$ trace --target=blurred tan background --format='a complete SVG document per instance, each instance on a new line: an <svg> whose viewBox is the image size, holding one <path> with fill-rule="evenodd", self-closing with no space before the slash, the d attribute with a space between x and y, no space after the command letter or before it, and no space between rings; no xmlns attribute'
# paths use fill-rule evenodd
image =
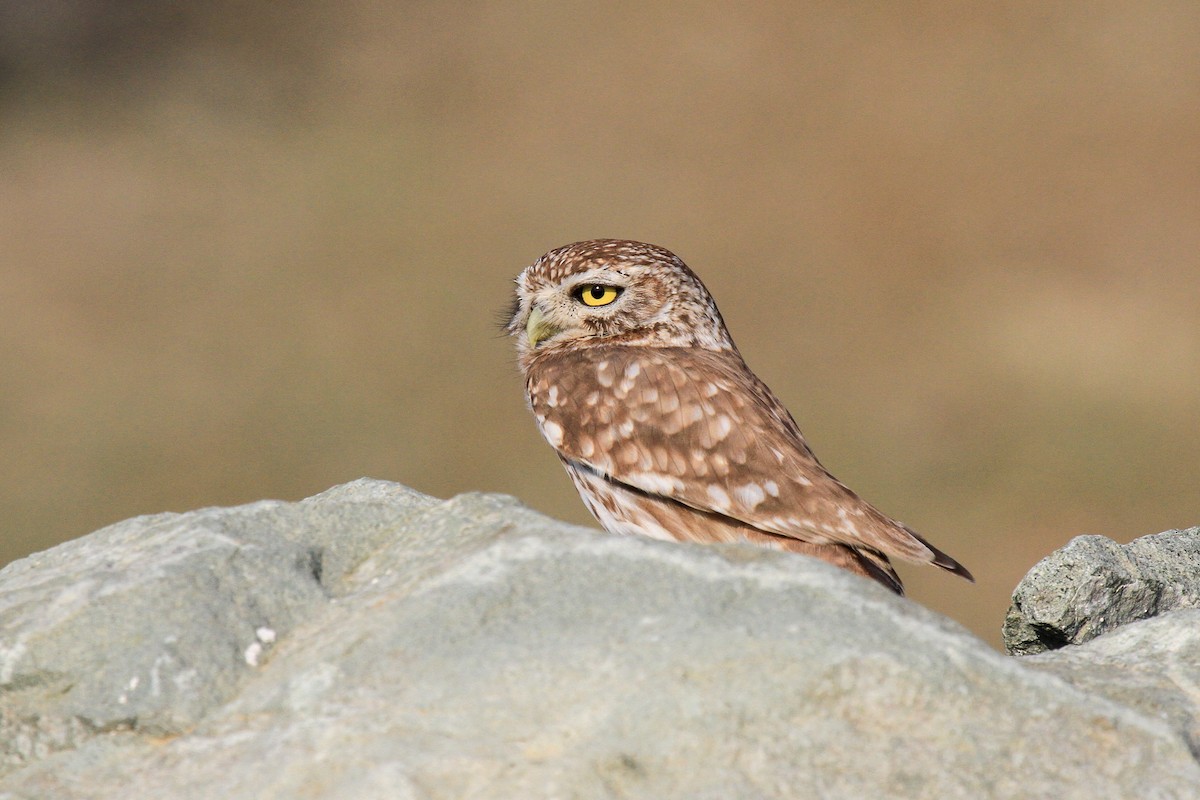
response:
<svg viewBox="0 0 1200 800"><path fill-rule="evenodd" d="M995 645L1010 589L1036 560L1080 533L1101 533L1119 540L1200 523L1200 10L1197 2L768 4L416 3L165 4L124 0L0 1L0 516L0 564L131 515L274 498L297 499L363 475L395 480L442 497L469 490L505 491L558 518L590 522L571 485L528 417L509 342L498 335L497 314L508 305L511 278L549 247L606 235L651 241L675 250L707 281L748 361L790 407L828 468L884 510L908 522L975 571L976 587L931 569L903 569L914 599L952 616Z"/></svg>

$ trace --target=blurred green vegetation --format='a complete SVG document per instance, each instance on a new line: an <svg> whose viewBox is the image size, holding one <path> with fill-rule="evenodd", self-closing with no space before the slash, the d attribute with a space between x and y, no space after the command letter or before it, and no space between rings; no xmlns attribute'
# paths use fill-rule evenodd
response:
<svg viewBox="0 0 1200 800"><path fill-rule="evenodd" d="M1122 540L1200 521L1200 5L1188 2L1058 4L680 4L300 3L277 4L27 3L0 1L0 465L1 563L135 514L308 495L362 475L393 479L440 497L471 490L506 491L555 516L589 522L570 484L527 416L509 342L494 327L516 272L550 247L599 235L641 239L671 247L705 278L749 362L789 406L827 467L884 510L908 522L975 571L976 587L930 570L903 569L913 596L996 643L1009 591L1033 562L1077 534L1098 533Z"/></svg>

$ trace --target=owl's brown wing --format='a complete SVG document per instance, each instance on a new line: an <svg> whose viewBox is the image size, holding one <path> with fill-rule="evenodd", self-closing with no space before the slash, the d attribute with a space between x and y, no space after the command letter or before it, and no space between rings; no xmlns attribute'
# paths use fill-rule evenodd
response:
<svg viewBox="0 0 1200 800"><path fill-rule="evenodd" d="M613 480L642 492L671 499L701 511L724 515L766 532L817 544L838 544L869 549L910 561L935 564L969 578L967 570L902 524L889 519L830 475L815 458L786 409L733 351L604 345L543 353L530 364L527 380L533 411L546 438L562 457L586 465Z"/></svg>

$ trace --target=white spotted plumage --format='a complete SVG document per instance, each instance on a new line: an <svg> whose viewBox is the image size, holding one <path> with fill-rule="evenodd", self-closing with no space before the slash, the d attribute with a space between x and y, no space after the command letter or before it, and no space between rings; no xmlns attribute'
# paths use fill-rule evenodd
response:
<svg viewBox="0 0 1200 800"><path fill-rule="evenodd" d="M766 386L748 369L727 331L717 307L698 277L672 253L654 245L618 240L592 240L554 249L520 273L509 330L515 337L529 402L544 437L557 452L589 510L607 531L702 543L744 541L814 556L903 592L888 557L934 564L970 579L968 571L906 526L883 515L826 472L809 449L792 417Z"/></svg>

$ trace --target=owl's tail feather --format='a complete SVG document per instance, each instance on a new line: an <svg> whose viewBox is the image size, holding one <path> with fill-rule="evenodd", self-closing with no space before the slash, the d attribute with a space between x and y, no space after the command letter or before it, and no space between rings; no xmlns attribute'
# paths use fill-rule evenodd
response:
<svg viewBox="0 0 1200 800"><path fill-rule="evenodd" d="M955 574L973 583L975 580L971 572L955 559L931 544L924 538L906 526L901 526L933 553L933 558L929 563Z"/></svg>
<svg viewBox="0 0 1200 800"><path fill-rule="evenodd" d="M931 563L952 573L960 576L974 584L975 580L971 572L952 557L935 547L926 543L935 556Z"/></svg>
<svg viewBox="0 0 1200 800"><path fill-rule="evenodd" d="M852 567L841 565L853 572L857 572L865 577L872 579L901 596L905 594L902 582L898 575L885 555L873 550L854 548L846 548L853 556L857 570Z"/></svg>
<svg viewBox="0 0 1200 800"><path fill-rule="evenodd" d="M861 548L838 544L815 544L789 538L780 537L784 543L783 549L815 557L860 576L874 581L901 596L905 594L902 582L884 553L868 548Z"/></svg>

